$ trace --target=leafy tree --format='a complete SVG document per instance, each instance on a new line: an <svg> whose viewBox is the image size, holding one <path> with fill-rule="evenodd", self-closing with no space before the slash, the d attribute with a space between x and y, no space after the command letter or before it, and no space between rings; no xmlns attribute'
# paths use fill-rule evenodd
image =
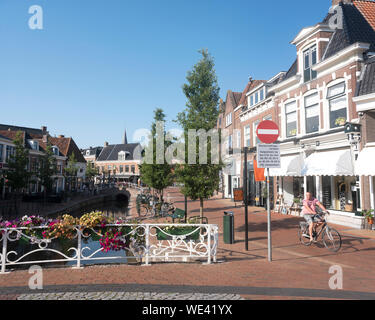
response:
<svg viewBox="0 0 375 320"><path fill-rule="evenodd" d="M73 153L69 156L66 168L64 170L64 174L68 182L69 188L71 190L72 190L72 186L75 181L77 177L78 169L77 165L77 161L75 157L74 153Z"/></svg>
<svg viewBox="0 0 375 320"><path fill-rule="evenodd" d="M86 177L90 184L93 185L94 181L94 178L99 175L99 168L94 165L93 167L93 162L89 161L87 164L86 169Z"/></svg>
<svg viewBox="0 0 375 320"><path fill-rule="evenodd" d="M188 142L188 130L199 130L203 129L207 132L215 128L217 123L217 118L219 114L219 89L215 72L213 59L210 55L207 50L200 50L201 59L187 75L187 83L183 85L183 91L187 99L186 109L177 115L177 122L184 128L185 141ZM201 147L198 138L196 142L196 154L197 152L196 164L179 165L175 171L179 181L184 185L181 190L182 193L193 200L200 200L200 214L203 218L204 199L209 199L219 187L220 177L220 172L222 168L222 164L212 164L211 147L211 139L208 137L207 148L207 164L199 164L199 149L205 147L203 144ZM185 159L187 164L188 154L188 148L186 148Z"/></svg>
<svg viewBox="0 0 375 320"><path fill-rule="evenodd" d="M48 143L45 152L45 154L41 157L40 162L40 166L39 171L37 174L41 184L44 188L44 197L46 198L47 194L51 192L52 190L54 180L53 176L57 174L57 162L53 152L52 147L50 143Z"/></svg>
<svg viewBox="0 0 375 320"><path fill-rule="evenodd" d="M163 190L173 183L173 178L172 165L168 164L165 160L163 164L157 164L157 139L163 139L164 143L164 151L163 155L165 155L166 150L170 144L170 142L165 142L165 130L163 127L163 136L161 137L157 136L161 133L157 129L157 123L164 123L166 117L162 109L159 108L154 111L154 121L152 125L151 132L151 136L149 140L149 144L146 148L146 154L152 154L152 163L143 163L140 167L141 178L144 183L151 187L159 192L160 196L160 201L163 201Z"/></svg>
<svg viewBox="0 0 375 320"><path fill-rule="evenodd" d="M6 175L7 183L16 193L22 191L22 189L26 188L30 178L31 178L31 174L28 169L29 159L29 151L25 148L23 135L21 131L16 133L16 136L13 142L15 146L14 151L10 155L8 162L8 168Z"/></svg>

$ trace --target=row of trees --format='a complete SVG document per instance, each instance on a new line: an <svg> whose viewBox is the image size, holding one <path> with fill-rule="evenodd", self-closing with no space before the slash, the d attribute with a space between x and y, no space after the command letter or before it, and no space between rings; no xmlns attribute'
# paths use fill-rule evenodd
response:
<svg viewBox="0 0 375 320"><path fill-rule="evenodd" d="M181 192L187 197L191 199L200 201L200 216L204 217L204 200L212 197L219 187L220 178L219 174L223 166L222 164L211 164L211 141L209 137L207 145L208 150L207 164L199 164L199 148L204 146L199 146L199 138L196 142L196 150L197 157L195 165L184 165L156 164L156 144L157 138L156 122L165 120L165 115L162 109L156 109L152 126L150 141L147 149L152 147L153 157L153 164L148 164L144 163L140 167L141 176L144 183L158 191L162 199L163 190L169 186L175 181L182 184ZM175 121L181 126L184 132L184 141L188 141L188 131L192 129L197 131L203 129L208 131L216 127L217 120L219 113L219 89L213 59L206 50L200 50L202 58L187 75L187 83L183 85L183 91L187 99L186 109L178 114ZM165 146L164 155L171 142L165 142ZM185 159L188 159L188 148L185 148Z"/></svg>

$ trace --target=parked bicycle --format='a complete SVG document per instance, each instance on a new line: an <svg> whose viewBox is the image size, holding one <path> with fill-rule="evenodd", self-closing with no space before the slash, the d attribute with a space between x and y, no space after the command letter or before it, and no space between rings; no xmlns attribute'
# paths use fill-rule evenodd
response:
<svg viewBox="0 0 375 320"><path fill-rule="evenodd" d="M314 227L313 233L313 237L315 241L319 241L318 240L320 236L325 247L329 250L333 252L337 252L341 249L342 243L342 239L340 233L336 230L328 225L325 216L329 212L321 212L314 216L315 217L322 221ZM300 240L303 245L307 246L311 246L312 242L310 241L309 228L309 224L306 222L300 222L300 227L298 231L298 235ZM321 226L319 232L316 230Z"/></svg>

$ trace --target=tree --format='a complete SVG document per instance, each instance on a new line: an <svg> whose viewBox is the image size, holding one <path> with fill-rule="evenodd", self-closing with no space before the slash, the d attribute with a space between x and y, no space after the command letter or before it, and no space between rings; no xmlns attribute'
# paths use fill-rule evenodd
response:
<svg viewBox="0 0 375 320"><path fill-rule="evenodd" d="M207 50L200 50L202 58L187 75L187 79L188 83L183 85L183 91L187 99L186 109L177 115L177 121L183 128L186 142L188 142L188 130L194 130L198 131L202 129L208 132L216 127L219 110L219 89L216 75L214 67L214 62ZM181 190L182 193L193 200L200 200L200 214L203 218L204 199L209 199L219 187L220 179L220 172L222 168L222 164L212 164L211 149L211 139L208 137L207 148L207 164L199 164L198 155L196 164L191 164L179 165L176 170L177 179L184 185ZM206 146L199 146L199 139L196 140L196 153L199 154L199 149ZM188 160L187 147L185 153L185 160Z"/></svg>
<svg viewBox="0 0 375 320"><path fill-rule="evenodd" d="M75 181L78 172L77 163L74 153L73 153L69 156L67 166L64 171L66 179L68 180L69 188L71 191L72 189L72 185L73 181Z"/></svg>
<svg viewBox="0 0 375 320"><path fill-rule="evenodd" d="M86 169L86 177L89 182L90 185L93 185L94 182L94 178L99 175L99 170L94 164L93 166L93 162L89 161L87 164Z"/></svg>
<svg viewBox="0 0 375 320"><path fill-rule="evenodd" d="M37 174L41 184L44 188L44 197L46 198L47 194L49 194L52 190L54 180L53 176L57 174L57 162L53 152L52 147L50 143L48 143L45 152L45 154L41 157L40 162L40 166L39 171Z"/></svg>
<svg viewBox="0 0 375 320"><path fill-rule="evenodd" d="M8 185L16 192L20 192L24 188L26 188L30 178L31 178L31 174L28 169L29 159L29 151L25 148L23 135L21 131L16 133L16 136L13 142L15 146L14 151L10 155L8 162L8 169L6 174L6 178L8 181Z"/></svg>
<svg viewBox="0 0 375 320"><path fill-rule="evenodd" d="M165 132L164 125L165 115L162 109L159 108L154 111L154 121L152 125L151 131L151 135L148 147L146 149L146 153L152 153L152 163L143 163L140 167L141 178L144 183L151 187L159 192L160 196L160 201L163 201L163 190L173 183L173 177L172 166L166 162L164 158L164 164L157 164L157 139L163 139L164 143L164 156L166 151L171 142L164 142ZM163 130L162 137L157 136L161 133L157 129L157 123L163 123Z"/></svg>

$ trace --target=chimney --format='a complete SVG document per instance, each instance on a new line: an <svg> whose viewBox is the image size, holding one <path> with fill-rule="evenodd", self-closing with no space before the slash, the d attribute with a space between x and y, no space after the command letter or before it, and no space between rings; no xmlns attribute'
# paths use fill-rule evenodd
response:
<svg viewBox="0 0 375 320"><path fill-rule="evenodd" d="M65 138L65 136L63 135L59 135L58 138Z"/></svg>
<svg viewBox="0 0 375 320"><path fill-rule="evenodd" d="M108 142L104 142L104 147L108 147L109 143Z"/></svg>
<svg viewBox="0 0 375 320"><path fill-rule="evenodd" d="M351 3L354 1L350 0L332 0L332 7L334 7L340 3L342 2L343 3Z"/></svg>
<svg viewBox="0 0 375 320"><path fill-rule="evenodd" d="M47 127L46 126L42 126L41 129L43 133L46 133L47 131Z"/></svg>

